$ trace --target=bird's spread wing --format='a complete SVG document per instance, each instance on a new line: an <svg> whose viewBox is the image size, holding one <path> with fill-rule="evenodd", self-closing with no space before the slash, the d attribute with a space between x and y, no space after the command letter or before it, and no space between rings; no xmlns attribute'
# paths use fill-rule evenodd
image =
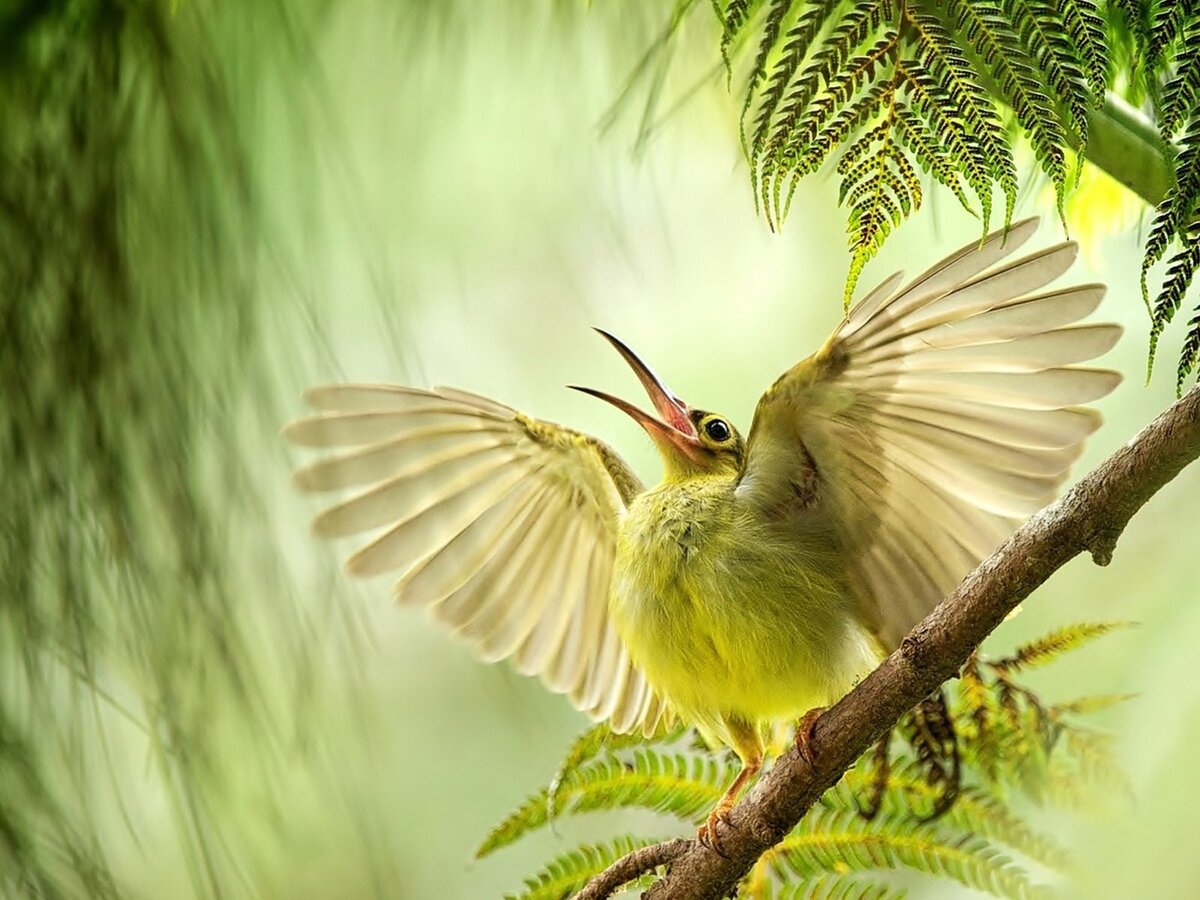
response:
<svg viewBox="0 0 1200 900"><path fill-rule="evenodd" d="M1078 406L1107 395L1121 380L1117 372L1076 366L1106 352L1121 335L1119 326L1076 324L1096 308L1104 293L1103 285L1085 285L1037 293L1069 267L1078 252L1070 242L998 266L1036 231L1037 220L1027 220L965 247L902 289L896 274L855 306L822 350L783 375L759 401L737 495L771 515L802 521L807 514L826 514L838 530L851 562L849 576L867 622L890 648L1013 530L1018 522L1050 501L1101 418L1097 412Z"/></svg>
<svg viewBox="0 0 1200 900"><path fill-rule="evenodd" d="M533 419L478 395L445 388L427 391L384 385L340 385L311 389L305 397L317 413L287 425L284 435L300 446L335 449L335 453L296 471L294 479L303 490L351 492L313 520L314 531L325 538L372 532L371 540L346 561L347 572L358 577L397 572L395 593L400 602L425 605L488 661L510 658L522 673L536 675L595 719L608 719L615 730L652 732L666 712L659 699L632 663L607 611L619 515L643 486L621 459L602 442L562 427Z"/></svg>

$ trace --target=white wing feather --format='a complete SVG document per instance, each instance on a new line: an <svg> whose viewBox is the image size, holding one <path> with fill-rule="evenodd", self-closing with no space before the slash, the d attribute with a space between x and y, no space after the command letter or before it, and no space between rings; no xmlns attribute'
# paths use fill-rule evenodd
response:
<svg viewBox="0 0 1200 900"><path fill-rule="evenodd" d="M1094 284L1036 293L1068 269L1078 253L1074 243L1065 243L998 265L1037 230L1034 218L964 247L903 288L896 274L856 305L821 351L782 376L761 400L751 432L738 497L778 513L781 497L797 497L797 486L816 484L814 501L842 533L864 617L886 645L893 645L1026 517L1051 500L1101 418L1095 411L1077 406L1106 396L1122 380L1117 372L1076 366L1108 351L1122 334L1115 324L1076 324L1098 306L1105 288Z"/></svg>
<svg viewBox="0 0 1200 900"><path fill-rule="evenodd" d="M534 420L486 398L447 387L426 391L386 385L337 385L312 389L305 396L317 414L292 422L283 433L298 446L341 449L296 471L293 481L307 491L357 490L316 516L312 527L322 537L338 537L373 532L370 541L347 560L346 570L357 577L396 573L395 594L401 603L423 605L487 661L510 659L523 674L536 675L594 718L608 720L615 730L652 733L668 712L632 662L608 615L608 598L619 517L641 485L616 454L600 442L573 431Z"/></svg>

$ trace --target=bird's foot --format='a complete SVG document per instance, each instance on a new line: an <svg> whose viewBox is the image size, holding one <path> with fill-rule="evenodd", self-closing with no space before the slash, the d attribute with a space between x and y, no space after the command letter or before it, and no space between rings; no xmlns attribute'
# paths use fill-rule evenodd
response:
<svg viewBox="0 0 1200 900"><path fill-rule="evenodd" d="M717 853L721 857L726 857L721 844L718 832L718 825L730 826L729 813L733 803L721 801L709 814L705 822L698 828L697 839L701 844Z"/></svg>
<svg viewBox="0 0 1200 900"><path fill-rule="evenodd" d="M797 724L794 739L795 746L802 759L812 768L814 761L814 756L812 744L815 726L818 719L829 707L816 707L805 713Z"/></svg>

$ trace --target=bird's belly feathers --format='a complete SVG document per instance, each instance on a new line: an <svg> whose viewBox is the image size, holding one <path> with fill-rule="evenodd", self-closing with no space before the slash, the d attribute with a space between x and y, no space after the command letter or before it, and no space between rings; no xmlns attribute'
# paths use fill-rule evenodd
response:
<svg viewBox="0 0 1200 900"><path fill-rule="evenodd" d="M853 604L832 538L816 530L807 540L783 534L738 507L729 488L706 491L652 491L635 501L623 525L611 600L613 616L634 661L682 717L720 736L722 719L733 717L756 723L797 717L812 707L834 702L879 659L872 641L853 617Z"/></svg>

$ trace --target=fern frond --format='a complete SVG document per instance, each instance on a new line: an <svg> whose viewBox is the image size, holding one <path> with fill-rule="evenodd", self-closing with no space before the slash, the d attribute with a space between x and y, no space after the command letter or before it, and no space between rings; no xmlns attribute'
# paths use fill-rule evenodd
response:
<svg viewBox="0 0 1200 900"><path fill-rule="evenodd" d="M729 0L728 5L722 10L719 0L713 0L714 8L722 28L720 51L725 65L728 85L732 80L732 59L731 50L735 42L747 27L763 0Z"/></svg>
<svg viewBox="0 0 1200 900"><path fill-rule="evenodd" d="M824 38L799 76L792 79L803 57L798 41L813 39L803 15L792 32L800 32L794 39L791 32L783 55L788 64L786 96L767 112L765 107L760 110L752 153L752 178L759 184L759 197L772 228L780 221L781 172L784 176L804 174L798 165L803 156L806 145L834 111L839 102L845 102L873 76L874 66L894 45L895 37L880 41L866 53L856 56L854 51L881 29L885 12L890 8L890 0L860 0ZM821 9L815 5L809 12L814 15Z"/></svg>
<svg viewBox="0 0 1200 900"><path fill-rule="evenodd" d="M712 757L660 753L647 747L637 751L628 762L611 757L596 760L565 777L552 796L548 788L534 794L492 830L476 852L476 857L482 857L549 823L552 810L568 814L623 808L639 808L670 814L689 822L698 822L715 804L736 773L738 766L731 762L719 762Z"/></svg>
<svg viewBox="0 0 1200 900"><path fill-rule="evenodd" d="M1060 0L1059 7L1068 33L1079 53L1092 96L1092 102L1096 105L1102 104L1107 85L1108 57L1105 24L1094 0Z"/></svg>
<svg viewBox="0 0 1200 900"><path fill-rule="evenodd" d="M1064 738L1069 756L1076 761L1080 773L1086 781L1104 788L1118 788L1124 793L1129 794L1128 780L1116 760L1115 736L1105 732L1075 726L1066 730Z"/></svg>
<svg viewBox="0 0 1200 900"><path fill-rule="evenodd" d="M806 172L816 171L834 150L843 144L848 136L882 114L884 106L893 91L891 84L885 82L875 84L863 94L845 105L809 143L803 166ZM837 165L837 172L842 173L845 156L853 151L847 148Z"/></svg>
<svg viewBox="0 0 1200 900"><path fill-rule="evenodd" d="M1186 15L1164 4L1156 11L1155 28L1176 29L1174 37L1161 39L1164 48L1177 38L1179 46L1173 71L1166 86L1160 106L1160 130L1167 140L1182 128L1175 165L1175 183L1158 206L1146 244L1141 273L1143 296L1151 310L1150 348L1147 365L1147 379L1152 371L1160 336L1175 315L1192 283L1200 258L1197 240L1200 236L1200 13L1193 11ZM1189 322L1176 373L1176 393L1182 393L1184 383L1195 369L1200 355L1200 313ZM1168 248L1177 240L1182 246L1171 258L1164 281L1151 307L1147 283L1149 269L1166 256Z"/></svg>
<svg viewBox="0 0 1200 900"><path fill-rule="evenodd" d="M636 807L670 814L687 821L699 821L717 801L740 767L736 763L719 761L711 757L661 754L648 749L637 752L628 764L614 760L599 762L583 770L560 790L562 805L573 813L606 809Z"/></svg>
<svg viewBox="0 0 1200 900"><path fill-rule="evenodd" d="M992 201L993 167L984 147L971 132L969 124L963 119L954 105L955 101L943 91L937 81L920 62L906 61L898 65L898 70L904 79L904 90L914 114L912 120L919 123L922 116L928 123L927 131L936 137L937 143L945 147L958 164L963 178L979 200L980 208L979 215L985 222L990 218ZM1015 189L1015 168L1012 182Z"/></svg>
<svg viewBox="0 0 1200 900"><path fill-rule="evenodd" d="M1188 321L1188 332L1184 343L1181 349L1180 359L1177 369L1176 391L1180 396L1183 392L1183 385L1189 374L1194 371L1200 358L1200 311Z"/></svg>
<svg viewBox="0 0 1200 900"><path fill-rule="evenodd" d="M489 832L475 852L475 858L480 859L518 840L530 832L544 826L551 820L550 809L550 793L548 789L543 789L528 798Z"/></svg>
<svg viewBox="0 0 1200 900"><path fill-rule="evenodd" d="M1138 693L1114 693L1112 694L1090 695L1078 698L1074 700L1052 705L1048 711L1051 716L1057 717L1065 715L1084 715L1102 711L1137 698Z"/></svg>
<svg viewBox="0 0 1200 900"><path fill-rule="evenodd" d="M889 105L894 94L894 85L888 83L876 84L856 101L847 105L849 97L872 78L875 65L892 52L896 38L894 31L883 37L865 54L850 61L847 71L826 87L824 95L813 102L787 138L784 146L776 151L777 156L787 162L781 176L773 177L768 221L781 222L787 215L796 183L805 174L815 171L854 124L867 122ZM780 197L785 179L788 183L787 195L781 206ZM842 112L830 119L831 114L838 105L842 105ZM769 165L766 170L773 173L776 165Z"/></svg>
<svg viewBox="0 0 1200 900"><path fill-rule="evenodd" d="M928 820L939 818L953 805L961 789L962 777L959 743L952 718L943 693L940 689L915 708L902 720L901 727L913 750L924 780L934 791L933 801L928 810L922 812L921 817Z"/></svg>
<svg viewBox="0 0 1200 900"><path fill-rule="evenodd" d="M810 21L821 9L820 5L813 6L789 33L783 59L789 64L779 74L786 79L787 94L767 118L760 115L757 127L767 140L767 156L771 148L782 144L793 131L803 112L816 96L822 85L833 85L845 71L857 48L864 44L882 25L885 7L890 6L889 0L862 0L839 20L821 42L797 78L795 74L814 35Z"/></svg>
<svg viewBox="0 0 1200 900"><path fill-rule="evenodd" d="M1012 15L1014 26L1030 56L1037 61L1038 67L1058 100L1067 113L1070 122L1079 137L1081 148L1086 146L1088 134L1087 116L1091 103L1086 86L1086 79L1078 63L1077 50L1071 41L1068 26L1060 11L1060 4L1039 0L1006 0L1006 10Z"/></svg>
<svg viewBox="0 0 1200 900"><path fill-rule="evenodd" d="M1043 90L1039 75L1030 64L1027 50L1001 9L993 3L979 0L955 0L952 6L956 27L983 62L990 70L1019 124L1026 132L1040 164L1054 185L1060 208L1066 184L1066 163L1063 148L1067 140L1065 131L1056 114L1054 103Z"/></svg>
<svg viewBox="0 0 1200 900"><path fill-rule="evenodd" d="M557 857L546 865L539 873L525 880L523 891L506 894L507 900L565 900L580 891L590 879L627 854L655 842L649 839L630 836L623 836L605 843L580 846Z"/></svg>
<svg viewBox="0 0 1200 900"><path fill-rule="evenodd" d="M638 730L628 733L614 733L607 723L602 722L593 726L583 733L572 743L562 761L550 787L551 794L581 766L603 752L611 753L644 745L672 743L680 738L686 730L685 726L677 723L660 728L648 739Z"/></svg>
<svg viewBox="0 0 1200 900"><path fill-rule="evenodd" d="M1153 5L1154 10L1151 23L1146 35L1146 46L1145 62L1148 68L1155 69L1168 48L1175 42L1182 32L1190 4L1173 0L1163 0Z"/></svg>
<svg viewBox="0 0 1200 900"><path fill-rule="evenodd" d="M899 143L913 153L919 166L952 192L966 210L973 215L978 215L963 189L958 170L926 123L903 104L895 103L895 130Z"/></svg>
<svg viewBox="0 0 1200 900"><path fill-rule="evenodd" d="M919 183L914 180L918 190L915 195L909 194L909 185L890 166L898 152L891 140L889 127L888 134L879 150L865 161L858 169L872 174L856 183L847 178L842 189L851 186L845 197L850 210L847 228L851 258L843 298L844 309L849 309L858 279L867 262L875 255L885 239L903 219L902 210L912 208L920 202Z"/></svg>
<svg viewBox="0 0 1200 900"><path fill-rule="evenodd" d="M994 844L1000 844L1050 869L1062 869L1069 863L1069 852L1050 836L1037 831L996 797L976 786L962 789L953 806L933 825L949 839L966 835L984 838ZM920 768L910 760L893 761L886 788L878 808L885 815L897 818L918 817L913 809L925 809L936 800L939 790L927 782ZM850 812L857 810L859 796L873 788L873 780L870 774L856 768L849 771L840 785L826 793L821 802L827 806Z"/></svg>
<svg viewBox="0 0 1200 900"><path fill-rule="evenodd" d="M760 83L767 82L762 91L755 121L753 146L746 151L752 166L756 166L762 145L769 131L770 122L790 83L808 53L810 46L834 7L832 0L813 3L805 10L787 32L781 52L772 69L769 79L766 73L767 61L779 40L785 17L792 6L792 0L772 0L772 5L767 15L756 59L753 67L742 113L742 144L746 146L744 123Z"/></svg>
<svg viewBox="0 0 1200 900"><path fill-rule="evenodd" d="M906 17L919 36L917 58L931 77L925 88L925 96L932 96L946 119L959 122L964 142L977 144L978 151L973 157L983 162L990 176L987 180L987 196L980 195L984 231L988 230L991 210L990 185L993 180L999 184L1006 198L1005 224L1010 223L1018 189L1016 170L1010 148L1004 140L999 116L989 96L979 83L976 74L941 23L932 15L906 7Z"/></svg>
<svg viewBox="0 0 1200 900"><path fill-rule="evenodd" d="M1141 273L1143 296L1149 306L1147 279L1149 269L1163 258L1167 249L1195 212L1200 196L1200 116L1192 119L1179 141L1179 152L1176 162L1176 181L1156 210L1155 216L1146 243Z"/></svg>
<svg viewBox="0 0 1200 900"><path fill-rule="evenodd" d="M995 671L1006 674L1041 666L1053 661L1068 651L1078 648L1100 637L1119 629L1129 627L1134 623L1124 621L1078 623L1057 629L1042 637L1020 646L1012 655L987 663Z"/></svg>
<svg viewBox="0 0 1200 900"><path fill-rule="evenodd" d="M1170 139L1182 124L1197 113L1197 102L1200 97L1200 15L1188 22L1184 30L1176 70L1164 89L1160 113L1159 126L1164 137Z"/></svg>
<svg viewBox="0 0 1200 900"><path fill-rule="evenodd" d="M1152 314L1151 337L1151 364L1161 334L1181 305L1200 262L1200 214L1188 223L1182 234L1182 248L1170 259L1164 283L1156 299ZM1177 392L1181 392L1184 381L1193 370L1195 362L1186 349L1177 369ZM1194 341L1197 337L1189 332L1189 341Z"/></svg>
<svg viewBox="0 0 1200 900"><path fill-rule="evenodd" d="M1128 780L1116 758L1116 736L1104 732L1072 725L1063 729L1063 751L1050 760L1042 779L1029 794L1040 803L1066 809L1087 811L1116 803L1127 804L1133 803L1133 792Z"/></svg>
<svg viewBox="0 0 1200 900"><path fill-rule="evenodd" d="M811 100L799 118L786 125L781 121L779 128L786 128L786 134L781 132L776 137L782 148L779 152L790 160L795 160L792 166L798 175L815 170L820 152L812 147L818 131L824 124L831 121L834 113L840 107L843 111L860 90L870 84L876 66L890 55L896 46L897 34L893 31L888 31L863 53L848 61L843 69L828 81L821 96ZM880 111L888 94L889 84L870 87L866 96L878 96L879 100L873 107L876 114Z"/></svg>
<svg viewBox="0 0 1200 900"><path fill-rule="evenodd" d="M1145 48L1148 44L1150 39L1151 5L1143 0L1111 0L1105 5L1111 16L1114 12L1118 13L1117 22L1127 27L1138 47Z"/></svg>
<svg viewBox="0 0 1200 900"><path fill-rule="evenodd" d="M637 732L622 734L614 733L607 723L599 723L582 733L571 745L549 786L530 796L489 833L476 851L476 858L481 858L518 840L529 832L545 825L553 819L562 806L568 786L581 776L579 769L602 752L611 753L641 745L646 740ZM669 742L678 738L684 731L683 726L675 726L653 739Z"/></svg>
<svg viewBox="0 0 1200 900"><path fill-rule="evenodd" d="M905 889L878 882L857 879L838 874L821 876L795 884L786 885L774 896L774 900L904 900L909 895Z"/></svg>
<svg viewBox="0 0 1200 900"><path fill-rule="evenodd" d="M935 827L913 823L911 819L881 816L867 824L855 813L816 806L790 835L764 855L782 878L811 878L821 874L904 868L953 879L966 886L1004 897L1021 899L1048 895L1045 890L1031 882L1021 868L983 839L970 837L946 839Z"/></svg>

